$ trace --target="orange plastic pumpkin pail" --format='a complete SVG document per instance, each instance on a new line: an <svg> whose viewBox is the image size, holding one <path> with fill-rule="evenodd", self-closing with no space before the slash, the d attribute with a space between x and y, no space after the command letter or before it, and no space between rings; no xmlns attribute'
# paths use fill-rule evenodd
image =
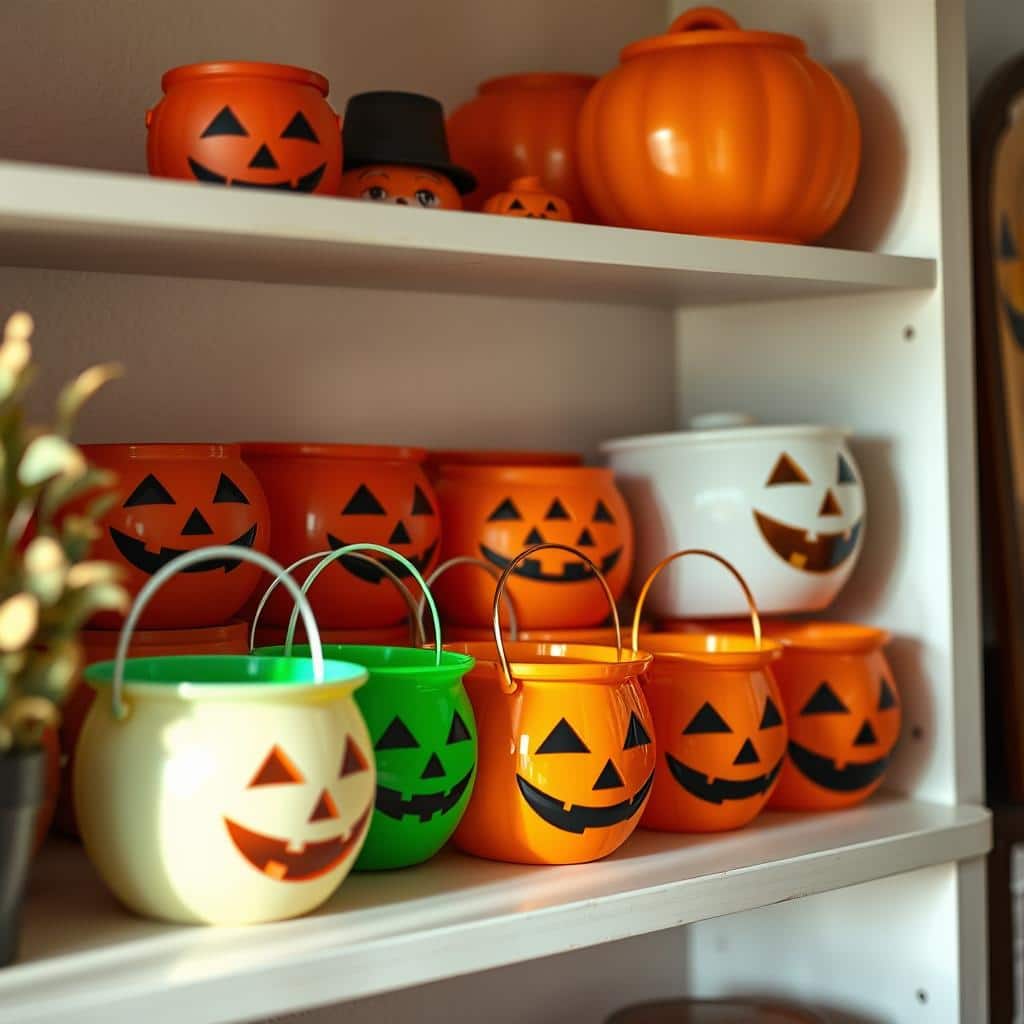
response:
<svg viewBox="0 0 1024 1024"><path fill-rule="evenodd" d="M503 642L497 624L498 599L515 563L504 572L493 604L495 640L446 644L446 649L473 655L477 663L464 679L477 723L479 749L476 787L453 841L462 851L488 859L527 864L569 864L595 860L613 852L634 832L651 789L656 760L651 717L640 683L651 655L614 646ZM536 547L522 552L515 561L536 555Z"/></svg>
<svg viewBox="0 0 1024 1024"><path fill-rule="evenodd" d="M728 561L713 552L696 549L672 554L652 570L639 594L633 630L633 647L640 643L655 656L644 687L652 713L659 756L652 793L641 823L643 827L671 832L714 832L744 827L762 811L776 785L785 760L787 735L781 699L770 665L782 654L782 644L761 638L761 625L754 598L741 575ZM733 574L748 600L753 637L711 632L639 634L639 620L645 598L661 568L686 555L700 555L718 561Z"/></svg>
<svg viewBox="0 0 1024 1024"><path fill-rule="evenodd" d="M596 220L579 181L577 150L577 123L585 98L597 79L591 75L544 72L506 75L483 82L478 88L478 95L457 109L447 121L453 160L470 168L478 179L478 189L464 200L467 209L479 210L488 197L504 190L510 180L525 176L537 176L548 190L568 201L577 221L590 222Z"/></svg>
<svg viewBox="0 0 1024 1024"><path fill-rule="evenodd" d="M620 65L603 77L588 95L580 115L578 145L581 178L590 203L606 223L623 227L790 242L809 242L822 236L838 220L851 198L859 170L861 137L857 111L847 89L824 67L808 56L803 41L791 35L742 30L730 16L713 7L701 7L682 14L664 35L635 42L622 50Z"/></svg>
<svg viewBox="0 0 1024 1024"><path fill-rule="evenodd" d="M892 671L883 650L890 636L882 629L850 623L811 622L794 625L781 637L785 650L775 669L789 725L788 757L769 805L778 809L816 811L832 810L858 805L881 785L901 728L901 703Z"/></svg>

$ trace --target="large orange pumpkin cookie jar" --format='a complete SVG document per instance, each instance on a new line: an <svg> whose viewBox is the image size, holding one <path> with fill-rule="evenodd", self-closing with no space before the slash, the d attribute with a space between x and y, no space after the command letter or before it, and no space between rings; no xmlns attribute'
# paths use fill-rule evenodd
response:
<svg viewBox="0 0 1024 1024"><path fill-rule="evenodd" d="M633 530L626 504L615 486L610 470L584 467L452 465L442 465L437 486L443 520L442 557L468 556L480 558L503 571L524 548L545 543L566 544L583 552L599 567L617 601L626 588L633 563ZM606 618L609 609L599 581L584 563L558 549L543 551L517 565L507 584L522 629L546 629L596 626ZM435 592L447 621L462 626L480 626L488 624L494 587L485 574L455 570L439 581Z"/></svg>
<svg viewBox="0 0 1024 1024"><path fill-rule="evenodd" d="M113 562L124 571L124 584L134 596L160 568L187 550L214 545L229 545L267 552L269 514L264 494L251 470L242 461L238 445L204 444L84 444L83 451L92 465L114 472L118 477L116 501L100 523L102 532L93 547L94 557ZM215 558L198 564L175 576L146 607L139 624L143 629L186 629L224 624L239 611L257 585L261 570L249 563ZM121 618L111 613L95 616L92 626L118 628Z"/></svg>
<svg viewBox="0 0 1024 1024"><path fill-rule="evenodd" d="M479 85L478 95L455 111L447 124L453 158L469 167L479 179L479 188L464 201L468 209L480 209L487 198L504 190L510 180L525 176L538 176L546 189L567 201L578 221L591 222L595 218L579 180L576 133L580 110L596 77L569 73L525 73L494 78Z"/></svg>
<svg viewBox="0 0 1024 1024"><path fill-rule="evenodd" d="M616 226L789 242L809 242L822 236L840 218L852 195L859 168L861 138L858 114L848 91L829 71L808 56L803 41L791 35L742 29L728 14L710 6L684 12L664 35L635 42L621 52L621 63L591 90L579 118L580 174L589 200L603 221Z"/></svg>
<svg viewBox="0 0 1024 1024"><path fill-rule="evenodd" d="M248 443L242 452L266 490L271 514L271 556L286 566L303 557L361 541L388 545L409 559L424 576L437 564L440 542L439 502L423 470L425 450L400 447L329 444ZM328 568L321 583L309 592L318 623L326 629L374 629L405 622L407 603L382 570L364 559L346 555ZM262 621L268 625L287 625L294 603L278 588L268 601ZM414 589L408 570L396 565L391 570Z"/></svg>
<svg viewBox="0 0 1024 1024"><path fill-rule="evenodd" d="M901 705L893 674L883 651L889 635L881 629L849 623L807 622L773 632L784 641L784 654L774 667L790 729L788 755L770 805L778 809L816 811L839 809L860 803L880 786L901 729Z"/></svg>
<svg viewBox="0 0 1024 1024"><path fill-rule="evenodd" d="M237 61L220 61L182 66L166 72L162 78L163 98L147 115L147 156L150 174L249 189L337 194L341 175L341 147L339 119L326 100L329 88L327 78L310 70L278 64Z"/></svg>

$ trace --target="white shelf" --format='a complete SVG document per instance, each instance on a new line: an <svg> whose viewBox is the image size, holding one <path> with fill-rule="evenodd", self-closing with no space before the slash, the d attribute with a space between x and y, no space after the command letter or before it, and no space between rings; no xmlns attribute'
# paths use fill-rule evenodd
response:
<svg viewBox="0 0 1024 1024"><path fill-rule="evenodd" d="M939 864L980 856L990 847L989 812L974 806L948 807L884 796L859 809L830 815L766 815L745 831L711 837L682 837L639 831L615 857L594 864L559 868L518 867L448 853L417 869L350 877L325 909L312 917L271 925L232 929L167 926L135 918L120 910L101 887L77 845L54 841L37 863L27 901L21 962L0 972L0 1023L5 1024L135 1024L212 1024L253 1019L343 1001L681 925Z"/></svg>
<svg viewBox="0 0 1024 1024"><path fill-rule="evenodd" d="M252 281L382 287L405 290L568 299L671 307L894 290L927 290L936 284L936 262L931 259L544 222L436 211L415 211L332 198L247 192L143 177L0 161L0 264Z"/></svg>

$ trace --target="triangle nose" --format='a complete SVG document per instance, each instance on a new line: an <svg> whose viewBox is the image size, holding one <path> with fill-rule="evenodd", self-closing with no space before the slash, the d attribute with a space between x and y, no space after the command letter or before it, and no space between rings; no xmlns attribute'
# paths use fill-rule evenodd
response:
<svg viewBox="0 0 1024 1024"><path fill-rule="evenodd" d="M266 144L262 144L251 160L248 166L251 168L278 169L278 165L272 154Z"/></svg>
<svg viewBox="0 0 1024 1024"><path fill-rule="evenodd" d="M181 531L181 536L211 535L213 530L197 508L194 508Z"/></svg>
<svg viewBox="0 0 1024 1024"><path fill-rule="evenodd" d="M436 778L444 776L445 772L443 765L435 752L429 759L421 774L421 779Z"/></svg>
<svg viewBox="0 0 1024 1024"><path fill-rule="evenodd" d="M760 763L760 758L751 740L747 738L733 762L734 765L743 765Z"/></svg>
<svg viewBox="0 0 1024 1024"><path fill-rule="evenodd" d="M389 539L389 543L396 544L406 544L410 542L411 538L401 519L396 525Z"/></svg>
<svg viewBox="0 0 1024 1024"><path fill-rule="evenodd" d="M325 789L321 793L317 803L309 819L310 822L333 819L337 819L339 815L337 807L329 792Z"/></svg>
<svg viewBox="0 0 1024 1024"><path fill-rule="evenodd" d="M535 526L530 532L526 538L525 543L527 545L543 544L545 541L538 529Z"/></svg>
<svg viewBox="0 0 1024 1024"><path fill-rule="evenodd" d="M869 721L865 720L860 730L854 740L854 745L859 746L872 745L878 742L877 736Z"/></svg>
<svg viewBox="0 0 1024 1024"><path fill-rule="evenodd" d="M596 791L606 789L619 788L624 785L622 778L610 758L606 763L599 776L592 788Z"/></svg>
<svg viewBox="0 0 1024 1024"><path fill-rule="evenodd" d="M595 542L591 533L588 528L584 527L577 541L577 547L595 547Z"/></svg>
<svg viewBox="0 0 1024 1024"><path fill-rule="evenodd" d="M842 515L842 508L832 490L829 489L819 509L818 516L837 516Z"/></svg>

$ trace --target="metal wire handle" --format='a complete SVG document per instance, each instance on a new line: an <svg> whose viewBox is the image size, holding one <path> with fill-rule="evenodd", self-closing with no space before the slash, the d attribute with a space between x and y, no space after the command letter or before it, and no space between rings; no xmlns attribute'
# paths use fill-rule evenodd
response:
<svg viewBox="0 0 1024 1024"><path fill-rule="evenodd" d="M495 579L496 583L500 580L500 571L493 565L481 559L466 555L455 556L439 565L426 579L427 585L433 588L439 577L452 568L462 565L474 566L485 571ZM515 642L518 638L518 622L513 597L506 589L504 596L509 616L510 641ZM422 617L426 602L425 598L421 598L417 610L416 618L418 623L422 624Z"/></svg>
<svg viewBox="0 0 1024 1024"><path fill-rule="evenodd" d="M128 712L122 699L124 664L131 638L142 612L155 594L169 579L187 566L213 559L228 559L253 563L276 577L285 572L279 563L268 556L252 549L225 545L219 545L192 550L174 558L154 574L142 588L135 599L120 633L115 655L112 682L112 709L115 720L123 720ZM315 684L324 682L324 668L322 648L318 628L309 602L292 577L286 573L282 580L296 602L295 613L301 614L309 642Z"/></svg>
<svg viewBox="0 0 1024 1024"><path fill-rule="evenodd" d="M360 551L373 551L391 558L398 562L406 568L419 585L430 607L434 629L435 645L435 667L440 667L442 641L439 615L432 594L416 566L409 560L397 552L384 546L371 543L359 543L342 547L326 554L310 573L302 584L301 591L306 594L319 575L331 564L341 558ZM298 618L299 609L297 605L292 611L286 633L285 644L286 651L290 651Z"/></svg>
<svg viewBox="0 0 1024 1024"><path fill-rule="evenodd" d="M405 600L410 617L410 638L415 646L422 646L426 643L421 621L422 606L418 610L414 597L395 572L378 560L366 554L358 553L351 553L351 557L371 563L393 582ZM282 580L281 576L277 576L271 583L257 605L250 630L249 643L250 652L255 649L258 622L271 595ZM309 562L319 560L331 555L330 551L322 551L305 556L297 560L283 570L283 574L291 576L297 568ZM287 653L291 654L289 644Z"/></svg>
<svg viewBox="0 0 1024 1024"><path fill-rule="evenodd" d="M644 602L649 591L656 578L664 568L677 559L693 555L706 557L717 562L726 568L739 584L747 600L754 640L757 648L761 648L762 636L761 622L755 599L745 579L732 563L722 556L707 549L686 549L670 555L661 560L650 572L638 596L632 627L632 645L635 650L638 644L640 619Z"/></svg>
<svg viewBox="0 0 1024 1024"><path fill-rule="evenodd" d="M569 546L555 543L544 543L531 546L519 553L504 569L498 581L492 605L492 624L500 663L503 671L506 691L513 694L517 688L512 678L509 662L505 651L501 633L500 616L500 602L507 580L519 563L536 552L547 549L561 550L570 554L582 561L590 568L603 589L610 605L615 629L617 653L617 661L622 661L622 644L620 619L613 595L605 578L593 561L581 552Z"/></svg>

